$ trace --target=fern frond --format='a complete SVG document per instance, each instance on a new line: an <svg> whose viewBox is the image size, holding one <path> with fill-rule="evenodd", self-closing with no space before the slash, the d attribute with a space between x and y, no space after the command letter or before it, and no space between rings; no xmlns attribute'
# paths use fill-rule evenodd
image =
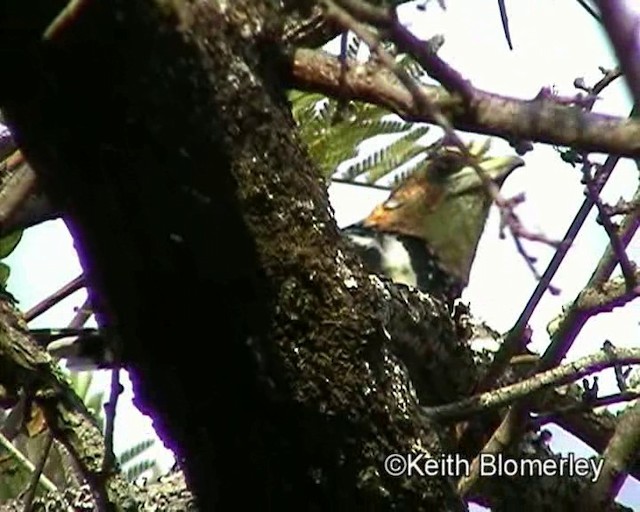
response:
<svg viewBox="0 0 640 512"><path fill-rule="evenodd" d="M130 462L148 449L155 444L155 440L151 439L146 439L136 444L120 453L117 458L119 464L123 466Z"/></svg>
<svg viewBox="0 0 640 512"><path fill-rule="evenodd" d="M347 48L347 59L356 59L362 43L361 39L354 34L350 34L350 36Z"/></svg>
<svg viewBox="0 0 640 512"><path fill-rule="evenodd" d="M373 183L386 176L390 173L417 156L425 152L425 148L415 143L428 132L429 128L425 126L407 132L394 142L370 155L363 160L354 164L348 168L345 174L345 178L354 180L366 174L366 182Z"/></svg>
<svg viewBox="0 0 640 512"><path fill-rule="evenodd" d="M125 477L128 481L132 482L139 478L142 474L149 470L154 469L157 465L156 461L148 460L144 460L124 470Z"/></svg>

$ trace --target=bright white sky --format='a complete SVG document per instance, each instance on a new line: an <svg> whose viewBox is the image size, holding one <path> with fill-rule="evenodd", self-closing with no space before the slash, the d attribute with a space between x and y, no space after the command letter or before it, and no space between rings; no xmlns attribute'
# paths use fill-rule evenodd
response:
<svg viewBox="0 0 640 512"><path fill-rule="evenodd" d="M583 77L590 86L601 77L598 67L613 68L615 60L605 35L595 21L573 0L538 0L534 2L507 1L514 52L509 51L503 34L496 0L447 0L447 12L442 12L435 1L430 2L424 14L411 5L401 8L401 17L421 38L443 33L446 42L439 54L479 88L505 95L531 99L544 86L555 86L562 95L576 93L572 85L575 78ZM494 211L481 243L465 298L471 303L472 311L499 331L506 331L512 326L537 283L509 239L499 240L497 217ZM506 197L526 190L526 201L517 211L527 226L560 240L584 198L578 170L563 163L555 151L547 146L537 145L535 150L525 156L526 165L511 176L503 189ZM13 268L8 287L26 310L81 273L72 242L62 222L54 221L29 230L7 263ZM534 335L532 348L542 351L548 342L545 326L560 312L563 304L570 303L587 280L607 243L606 236L592 214L552 284L562 289L559 296L545 295L531 320ZM591 320L569 354L573 360L599 349L606 338L618 346L637 346L639 305L637 301L624 308ZM359 187L336 184L329 189L338 224L344 226L365 216L387 194ZM114 438L116 452L154 434L150 422L133 407L129 388L120 399ZM605 201L614 202L621 196L629 198L636 188L638 172L632 162L622 161L604 191ZM632 106L621 79L603 93L594 110L621 116L627 116ZM73 308L81 305L87 295L82 290L33 322L34 327L64 327L73 315ZM563 453L574 451L583 456L593 455L590 449L553 426L552 446ZM629 478L618 497L619 502L640 508L640 487ZM552 255L552 249L530 242L527 249L538 258L538 269L542 272ZM616 392L612 372L606 372L600 377L600 394ZM158 444L148 455L158 457L166 470L172 463L171 454ZM492 152L514 153L505 142L495 140ZM630 246L630 257L640 262L640 245L637 239ZM109 372L98 372L95 383L107 389ZM429 135L436 140L440 132L434 128Z"/></svg>

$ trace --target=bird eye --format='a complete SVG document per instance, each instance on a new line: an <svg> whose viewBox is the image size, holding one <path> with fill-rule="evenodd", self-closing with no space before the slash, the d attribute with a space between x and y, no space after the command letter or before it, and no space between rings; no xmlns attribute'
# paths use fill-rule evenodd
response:
<svg viewBox="0 0 640 512"><path fill-rule="evenodd" d="M451 175L455 173L464 166L464 158L459 154L452 152L448 152L436 156L433 160L428 168L428 171L433 180L442 180L446 179Z"/></svg>

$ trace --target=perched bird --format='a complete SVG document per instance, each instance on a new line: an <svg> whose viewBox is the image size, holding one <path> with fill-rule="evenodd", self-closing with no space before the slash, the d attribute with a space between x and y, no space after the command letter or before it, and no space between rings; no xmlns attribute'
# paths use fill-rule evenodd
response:
<svg viewBox="0 0 640 512"><path fill-rule="evenodd" d="M403 181L390 195L388 199L376 207L366 219L343 230L343 234L351 241L369 271L386 276L394 281L412 286L450 303L459 297L468 281L472 262L489 213L491 199L476 171L468 166L459 149L441 144L435 149L422 166ZM91 369L109 367L115 358L105 335L96 329L68 330L35 329L30 332L53 356L66 358L69 369ZM525 164L519 157L488 157L489 139L485 143L472 145L468 148L488 177L500 186L511 171Z"/></svg>
<svg viewBox="0 0 640 512"><path fill-rule="evenodd" d="M465 158L458 148L440 144L418 169L393 190L387 200L380 204L362 221L346 228L342 231L353 244L369 271L384 275L394 281L412 286L450 303L458 297L468 282L471 266L491 207L491 198L476 170L466 164ZM500 187L509 174L525 163L516 156L492 157L488 155L490 139L469 145L469 150L490 179Z"/></svg>

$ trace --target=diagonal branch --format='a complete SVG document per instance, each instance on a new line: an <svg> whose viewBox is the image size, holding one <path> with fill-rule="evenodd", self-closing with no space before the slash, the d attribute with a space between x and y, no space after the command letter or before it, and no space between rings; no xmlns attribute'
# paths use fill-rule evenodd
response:
<svg viewBox="0 0 640 512"><path fill-rule="evenodd" d="M29 322L36 318L84 286L84 278L82 274L65 285L48 297L47 297L24 314L25 320Z"/></svg>
<svg viewBox="0 0 640 512"><path fill-rule="evenodd" d="M636 283L634 266L630 261L626 253L625 248L618 234L617 228L613 224L610 217L607 213L599 195L599 192L590 171L591 163L584 154L584 163L582 169L584 177L585 189L592 202L596 205L599 215L598 217L610 240L611 248L616 257L617 261L620 265L628 290L634 289Z"/></svg>
<svg viewBox="0 0 640 512"><path fill-rule="evenodd" d="M609 352L602 350L597 353L533 376L520 382L461 400L455 403L427 408L424 411L428 417L439 420L457 420L465 418L473 414L504 406L553 385L563 385L600 370L620 364L640 364L640 349L613 349Z"/></svg>
<svg viewBox="0 0 640 512"><path fill-rule="evenodd" d="M604 509L606 505L615 499L637 457L640 450L640 400L632 406L626 409L619 419L616 429L606 449L603 454L604 462L600 477L585 493L583 503L591 509Z"/></svg>

